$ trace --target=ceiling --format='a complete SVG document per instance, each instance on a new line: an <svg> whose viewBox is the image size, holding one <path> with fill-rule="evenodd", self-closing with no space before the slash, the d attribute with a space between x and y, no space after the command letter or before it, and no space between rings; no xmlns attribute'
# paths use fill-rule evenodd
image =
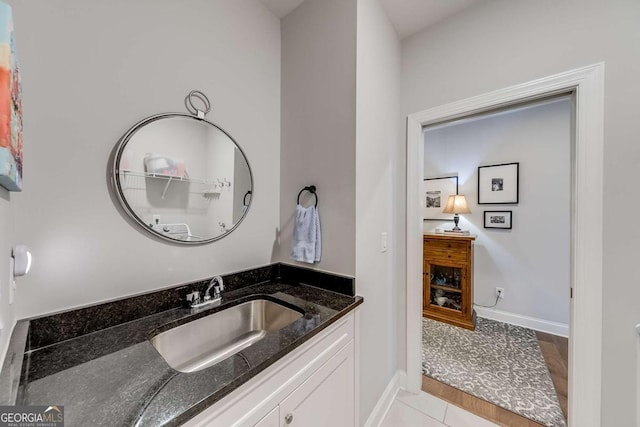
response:
<svg viewBox="0 0 640 427"><path fill-rule="evenodd" d="M401 39L413 34L427 27L437 23L456 13L474 4L480 0L380 0L393 26ZM260 0L270 11L280 18L284 17L303 2L305 0Z"/></svg>
<svg viewBox="0 0 640 427"><path fill-rule="evenodd" d="M380 0L383 6L400 39L404 38L437 23L442 21L447 18L476 3L479 0Z"/></svg>
<svg viewBox="0 0 640 427"><path fill-rule="evenodd" d="M287 15L305 0L260 0L271 12L280 18L282 18Z"/></svg>

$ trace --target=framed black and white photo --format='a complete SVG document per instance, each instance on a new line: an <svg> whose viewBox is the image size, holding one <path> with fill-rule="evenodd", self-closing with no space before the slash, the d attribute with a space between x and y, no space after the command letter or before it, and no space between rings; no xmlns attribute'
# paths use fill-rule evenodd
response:
<svg viewBox="0 0 640 427"><path fill-rule="evenodd" d="M445 214L442 212L450 195L456 195L458 192L458 176L448 176L442 177L424 179L423 190L423 200L424 220L452 221L453 217L449 214Z"/></svg>
<svg viewBox="0 0 640 427"><path fill-rule="evenodd" d="M483 166L478 167L478 204L517 204L519 201L519 163L513 163Z"/></svg>
<svg viewBox="0 0 640 427"><path fill-rule="evenodd" d="M512 229L512 211L484 211L484 228L511 229Z"/></svg>

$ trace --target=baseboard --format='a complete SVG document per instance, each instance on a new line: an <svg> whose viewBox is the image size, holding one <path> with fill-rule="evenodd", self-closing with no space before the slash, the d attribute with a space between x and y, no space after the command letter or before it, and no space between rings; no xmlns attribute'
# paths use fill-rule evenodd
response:
<svg viewBox="0 0 640 427"><path fill-rule="evenodd" d="M557 322L554 322L517 314L491 309L476 306L475 309L478 316L484 318L529 328L534 330L564 337L568 337L569 333L569 325Z"/></svg>
<svg viewBox="0 0 640 427"><path fill-rule="evenodd" d="M637 333L636 340L636 362L637 366L636 373L636 390L640 390L640 324L637 324L635 328ZM636 409L636 426L640 427L640 410ZM636 408L640 408L640 392L636 392Z"/></svg>
<svg viewBox="0 0 640 427"><path fill-rule="evenodd" d="M397 371L388 384L364 425L364 427L376 427L380 426L390 408L399 389L402 388L406 380L406 374L402 371Z"/></svg>

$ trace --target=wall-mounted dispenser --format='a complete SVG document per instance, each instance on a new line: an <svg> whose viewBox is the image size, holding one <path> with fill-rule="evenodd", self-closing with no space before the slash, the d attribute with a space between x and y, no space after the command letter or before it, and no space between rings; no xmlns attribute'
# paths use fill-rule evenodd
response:
<svg viewBox="0 0 640 427"><path fill-rule="evenodd" d="M29 273L32 262L32 256L27 246L23 245L16 245L12 250L10 265L10 275L11 275L9 295L9 303L13 305L15 291L16 287L15 278L23 276Z"/></svg>
<svg viewBox="0 0 640 427"><path fill-rule="evenodd" d="M14 261L13 266L13 271L14 277L18 277L26 275L29 271L31 266L32 260L32 256L27 246L23 245L16 245L12 251L12 257Z"/></svg>

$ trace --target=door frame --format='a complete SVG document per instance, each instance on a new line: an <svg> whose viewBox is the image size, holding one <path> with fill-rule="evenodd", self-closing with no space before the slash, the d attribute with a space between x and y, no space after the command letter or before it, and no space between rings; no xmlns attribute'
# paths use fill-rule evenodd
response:
<svg viewBox="0 0 640 427"><path fill-rule="evenodd" d="M602 325L603 251L603 142L604 108L604 62L591 65L410 114L407 118L407 138L406 261L406 334L406 350L407 390L419 393L421 388L422 280L422 245L423 223L420 188L424 173L424 158L423 127L557 94L572 92L575 97L575 131L573 145L571 228L571 280L572 294L569 325L569 338L568 417L571 426L599 426L601 416Z"/></svg>

